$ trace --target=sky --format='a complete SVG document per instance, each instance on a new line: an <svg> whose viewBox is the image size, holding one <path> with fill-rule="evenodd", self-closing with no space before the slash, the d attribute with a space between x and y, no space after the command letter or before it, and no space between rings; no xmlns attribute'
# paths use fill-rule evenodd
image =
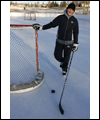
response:
<svg viewBox="0 0 100 120"><path fill-rule="evenodd" d="M48 1L13 1L12 2L16 3L14 2L21 3L35 3L39 2L41 4L44 2L44 4L48 3ZM63 2L61 1L55 1L58 2L60 5L60 2ZM51 0L50 2L52 2ZM66 2L67 2L67 1L66 0ZM70 2L71 2L71 1L70 0Z"/></svg>

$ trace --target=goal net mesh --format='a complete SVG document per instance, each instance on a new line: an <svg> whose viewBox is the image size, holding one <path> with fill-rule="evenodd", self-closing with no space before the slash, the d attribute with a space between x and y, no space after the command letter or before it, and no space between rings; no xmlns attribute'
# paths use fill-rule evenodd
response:
<svg viewBox="0 0 100 120"><path fill-rule="evenodd" d="M36 55L36 47L35 38L36 40L35 35L35 30L31 27L17 27L13 26L15 27L10 27L10 85L14 85L28 83L32 82L36 78L37 74L37 70Z"/></svg>
<svg viewBox="0 0 100 120"><path fill-rule="evenodd" d="M36 13L27 12L25 13L24 14L24 20L36 20Z"/></svg>

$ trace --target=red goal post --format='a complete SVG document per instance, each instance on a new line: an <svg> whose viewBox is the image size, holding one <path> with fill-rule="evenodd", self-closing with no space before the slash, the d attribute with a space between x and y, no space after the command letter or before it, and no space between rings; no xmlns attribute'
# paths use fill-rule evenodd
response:
<svg viewBox="0 0 100 120"><path fill-rule="evenodd" d="M28 42L28 40L31 39L31 41L34 39L27 34L33 34L32 33L32 32L30 33L30 28L31 30L31 31L35 31L33 33L35 34L33 35L35 40L35 53L36 59L35 57L36 61L35 59L36 63L36 66L35 64L37 73L35 80L32 81L28 83L27 81L27 83L15 84L10 85L10 93L21 93L26 92L32 90L36 88L42 84L44 80L44 73L40 70L39 65L39 60L38 45L38 31L33 29L31 25L22 25L14 24L10 24L10 37L11 41L9 42L11 42L10 46L12 49L12 44L14 41L15 40L14 46L15 45L17 46L15 43L18 43L18 46L18 48L21 43L21 41L18 41L16 42L17 39L19 39L23 41L22 42L23 45L24 38L26 39L26 36L29 36L27 40L27 44ZM18 63L14 63L14 60L12 63L12 61L9 63L12 64L17 64L17 65L14 65L17 66L18 65ZM12 60L13 60L13 54L9 55L11 56L11 61ZM25 52L27 53L26 55L25 53L25 58L28 54L27 51ZM12 71L11 76L14 76ZM25 73L19 73L22 74L24 76ZM14 66L14 69L12 68L14 71L15 67ZM27 49L25 45L26 50L27 50L28 48ZM11 79L13 78L15 77L11 77ZM22 50L22 47L20 47L21 49ZM15 56L16 51L14 54ZM26 62L24 65L27 64ZM23 54L22 56L24 57L24 56ZM27 59L31 59L29 58L27 58ZM26 32L25 34L23 33ZM12 36L14 35L15 37ZM24 37L23 37L20 36L24 36ZM30 53L32 54L31 51ZM20 76L19 74L18 77ZM16 32L17 30L17 34ZM20 38L20 37L22 38L20 39ZM24 52L25 50L23 50ZM26 46L26 43L25 44ZM14 50L14 47L13 48ZM16 48L17 50L17 47ZM24 46L23 48L24 49ZM20 50L19 51L20 53ZM23 69L23 66L22 67ZM17 80L17 77L16 78Z"/></svg>

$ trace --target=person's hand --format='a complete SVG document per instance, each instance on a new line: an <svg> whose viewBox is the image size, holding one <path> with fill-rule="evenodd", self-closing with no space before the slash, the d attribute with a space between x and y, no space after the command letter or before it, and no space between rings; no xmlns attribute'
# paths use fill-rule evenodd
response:
<svg viewBox="0 0 100 120"><path fill-rule="evenodd" d="M42 30L42 26L40 24L36 23L31 25L33 26L32 27L36 30Z"/></svg>
<svg viewBox="0 0 100 120"><path fill-rule="evenodd" d="M75 44L77 43L74 43L73 46L72 50L75 52L76 51L77 51L79 43Z"/></svg>

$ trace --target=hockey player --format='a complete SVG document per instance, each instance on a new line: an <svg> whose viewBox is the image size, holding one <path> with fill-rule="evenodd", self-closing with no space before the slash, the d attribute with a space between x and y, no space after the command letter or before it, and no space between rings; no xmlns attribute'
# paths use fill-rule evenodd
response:
<svg viewBox="0 0 100 120"><path fill-rule="evenodd" d="M60 66L62 69L62 74L65 75L66 75L67 70L68 66L68 61L69 63L70 55L73 48L73 51L76 51L78 48L79 43L78 42L78 35L79 31L78 22L76 18L74 16L75 9L75 5L74 3L70 3L66 9L65 11L64 9L64 14L58 16L51 22L47 24L42 26L40 24L36 24L38 23L32 25L32 27L36 30L43 30L50 29L50 28L58 26L58 30L56 42L55 48L54 55L57 61L61 62Z"/></svg>

